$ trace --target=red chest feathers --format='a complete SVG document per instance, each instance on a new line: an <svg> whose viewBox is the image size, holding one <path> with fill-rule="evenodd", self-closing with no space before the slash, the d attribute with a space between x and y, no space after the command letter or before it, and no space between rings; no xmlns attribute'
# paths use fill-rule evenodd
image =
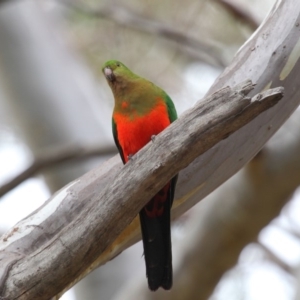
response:
<svg viewBox="0 0 300 300"><path fill-rule="evenodd" d="M117 134L119 143L123 151L124 156L126 163L128 160L128 156L133 155L137 152L143 147L151 140L151 136L156 135L166 128L170 123L166 106L163 102L158 105L152 110L148 114L141 116L137 114L132 115L128 115L117 112L115 112L113 116L117 129Z"/></svg>

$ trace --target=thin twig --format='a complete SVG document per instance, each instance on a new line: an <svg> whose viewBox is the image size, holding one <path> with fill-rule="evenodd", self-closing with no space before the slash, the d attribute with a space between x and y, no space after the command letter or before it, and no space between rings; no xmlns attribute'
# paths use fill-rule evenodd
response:
<svg viewBox="0 0 300 300"><path fill-rule="evenodd" d="M221 5L227 10L236 18L247 24L252 30L256 30L258 28L259 24L259 23L256 19L250 12L240 5L235 1L229 0L214 0L217 2Z"/></svg>
<svg viewBox="0 0 300 300"><path fill-rule="evenodd" d="M62 148L62 147L54 149L48 150L34 160L32 164L19 174L11 180L0 187L0 197L1 197L13 189L27 179L47 168L55 166L59 164L68 162L72 162L89 158L97 156L111 156L116 154L116 150L115 146L105 146L107 147L97 145L97 146L86 147L78 146L70 146Z"/></svg>
<svg viewBox="0 0 300 300"><path fill-rule="evenodd" d="M179 31L172 27L155 20L150 19L118 4L118 6L107 5L99 8L91 8L78 2L70 1L59 1L59 3L65 5L66 7L83 14L96 18L108 19L123 27L125 27L155 35L157 35L176 43L181 51L186 52L195 58L200 59L208 63L221 67L225 67L226 64L221 56L221 49L217 44L210 41L199 40L195 39L183 32Z"/></svg>

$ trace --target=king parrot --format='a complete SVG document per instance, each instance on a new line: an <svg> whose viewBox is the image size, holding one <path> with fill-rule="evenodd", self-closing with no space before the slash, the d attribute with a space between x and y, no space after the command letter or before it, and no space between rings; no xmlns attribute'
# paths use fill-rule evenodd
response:
<svg viewBox="0 0 300 300"><path fill-rule="evenodd" d="M126 67L122 62L111 60L105 63L102 70L113 93L115 102L112 118L112 127L114 139L124 164L128 162L130 158L149 142L153 136L158 134L178 118L175 107L170 97L160 88L149 81L135 74ZM175 176L153 197L139 213L144 250L146 269L146 275L148 279L149 289L154 291L161 287L168 290L172 287L172 256L171 247L170 214L177 177Z"/></svg>

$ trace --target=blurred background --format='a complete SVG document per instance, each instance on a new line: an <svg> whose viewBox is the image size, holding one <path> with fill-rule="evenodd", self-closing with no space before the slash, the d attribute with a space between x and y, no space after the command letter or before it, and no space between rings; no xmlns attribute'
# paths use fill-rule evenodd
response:
<svg viewBox="0 0 300 300"><path fill-rule="evenodd" d="M24 0L20 1L0 1L0 233L4 232L43 203L50 195L66 184L117 153L111 133L111 113L113 106L112 94L101 72L101 67L107 59L117 59L123 62L136 73L154 82L165 90L173 99L179 115L203 97L216 78L230 62L236 52L261 23L276 0L190 0L184 1L174 0L143 0L86 1L72 0ZM214 300L231 300L300 299L297 288L300 275L300 203L299 192L295 191L277 219L262 230L256 241L247 246L241 254L237 265L223 276L211 297ZM124 294L146 284L142 244L138 243L88 276L63 296L63 300L125 299ZM173 223L173 246L175 267L184 251L182 240L187 234L200 206L205 204L204 200Z"/></svg>

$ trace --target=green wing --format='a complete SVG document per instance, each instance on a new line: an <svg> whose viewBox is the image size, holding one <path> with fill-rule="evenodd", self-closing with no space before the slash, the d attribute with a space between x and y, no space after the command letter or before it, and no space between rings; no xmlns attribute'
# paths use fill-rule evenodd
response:
<svg viewBox="0 0 300 300"><path fill-rule="evenodd" d="M166 94L165 95L165 100L167 105L169 118L171 123L174 122L177 118L177 112L173 102L170 97ZM173 202L175 192L176 182L177 184L178 174L171 179L171 186L169 194L170 203L171 207Z"/></svg>
<svg viewBox="0 0 300 300"><path fill-rule="evenodd" d="M177 119L177 113L173 102L169 96L165 93L164 94L164 98L166 102L168 110L168 115L171 123ZM123 151L118 141L117 126L112 117L112 128L114 140L120 154L122 160L125 165L125 161Z"/></svg>
<svg viewBox="0 0 300 300"><path fill-rule="evenodd" d="M120 154L122 160L125 165L125 161L123 151L118 141L117 127L116 122L115 124L113 117L112 120L112 128L114 140Z"/></svg>
<svg viewBox="0 0 300 300"><path fill-rule="evenodd" d="M175 121L177 118L177 113L173 102L170 97L166 94L165 93L165 97L164 97L168 108L168 112L169 118L171 123Z"/></svg>

